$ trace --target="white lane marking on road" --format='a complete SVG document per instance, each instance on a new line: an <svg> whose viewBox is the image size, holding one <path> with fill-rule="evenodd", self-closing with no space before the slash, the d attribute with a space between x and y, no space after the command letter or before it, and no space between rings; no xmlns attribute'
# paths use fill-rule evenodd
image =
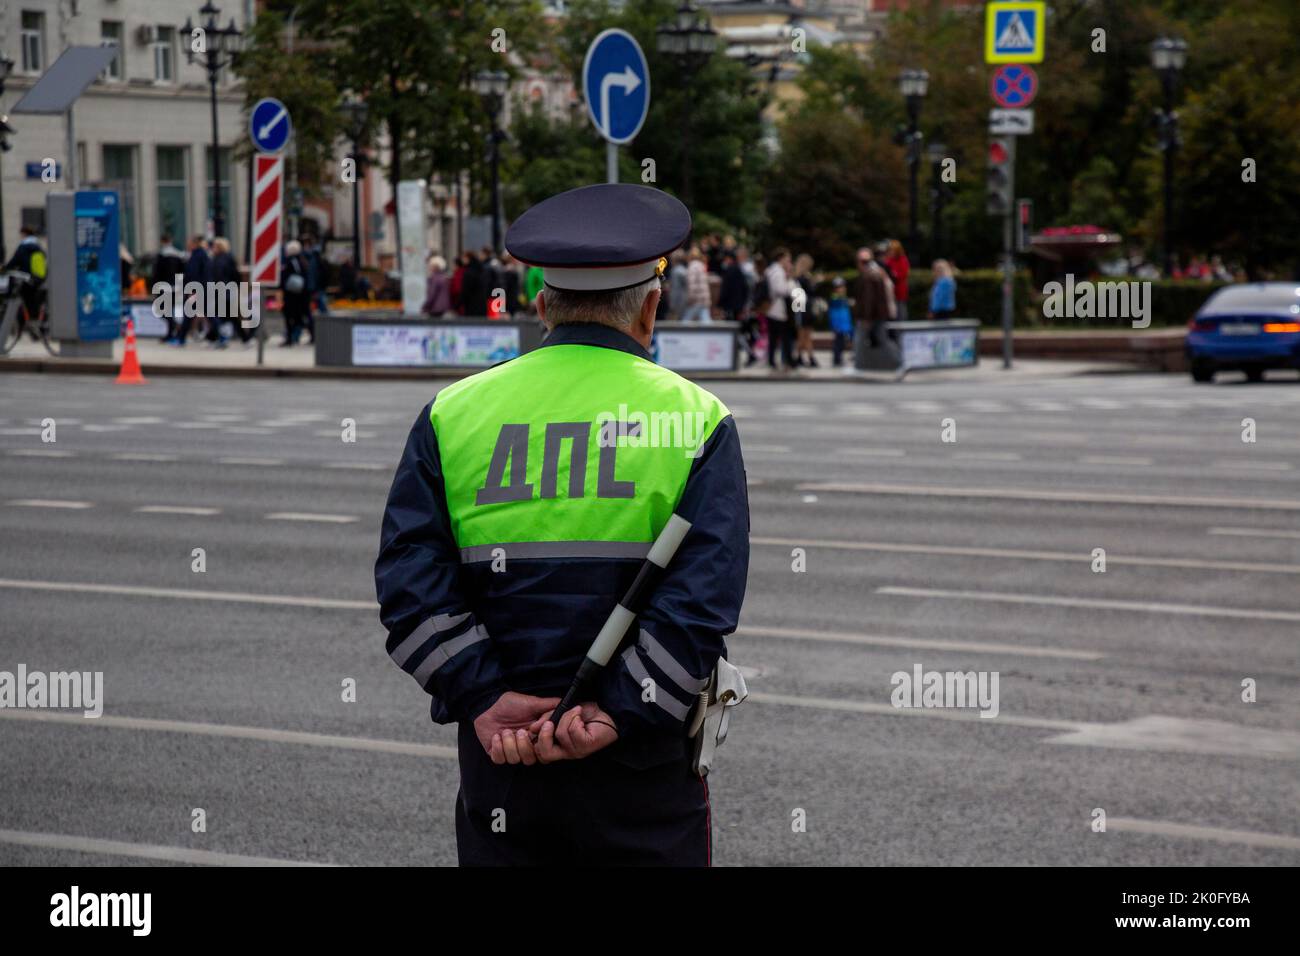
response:
<svg viewBox="0 0 1300 956"><path fill-rule="evenodd" d="M1152 465L1153 460L1149 457L1092 455L1080 457L1079 461L1084 464L1145 467Z"/></svg>
<svg viewBox="0 0 1300 956"><path fill-rule="evenodd" d="M41 430L39 427L22 427L18 428L0 428L0 435L21 436L32 436L39 435Z"/></svg>
<svg viewBox="0 0 1300 956"><path fill-rule="evenodd" d="M1173 753L1190 753L1295 760L1300 759L1300 734L1234 725L1215 721L1187 720L1156 715L1110 724L1015 715L1003 711L993 718L981 717L977 708L900 708L888 703L775 694L750 693L748 701L815 709L886 716L918 717L1057 731L1056 735L1040 739L1039 743L1066 743ZM1244 743L1257 733L1268 741L1264 745ZM1206 725L1215 725L1213 733L1207 732Z"/></svg>
<svg viewBox="0 0 1300 956"><path fill-rule="evenodd" d="M353 523L360 520L355 516L295 512L274 512L264 516L266 520L278 520L304 522L313 522L339 524Z"/></svg>
<svg viewBox="0 0 1300 956"><path fill-rule="evenodd" d="M888 586L876 588L876 593L891 596L950 599L989 602L1126 611L1260 620L1300 622L1300 612L1281 611L1106 599L1094 599L1022 594Z"/></svg>
<svg viewBox="0 0 1300 956"><path fill-rule="evenodd" d="M1046 739L1050 743L1130 749L1224 754L1300 760L1300 733L1253 726L1242 726L1214 720L1181 718L1158 715L1150 715L1117 723L1093 724L1065 734Z"/></svg>
<svg viewBox="0 0 1300 956"><path fill-rule="evenodd" d="M1065 732L1073 731L1085 726L1082 722L1011 715L1002 712L995 718L980 718L978 710L957 708L895 708L893 704L763 693L750 693L747 699L758 702L808 708L889 716L920 717L1034 728Z"/></svg>
<svg viewBox="0 0 1300 956"><path fill-rule="evenodd" d="M905 457L907 452L901 449L883 448L851 448L847 449L843 449L843 453L872 457Z"/></svg>
<svg viewBox="0 0 1300 956"><path fill-rule="evenodd" d="M968 410L995 413L999 413L1007 411L1006 406L1000 402L991 400L982 400L976 399L961 402L961 407Z"/></svg>
<svg viewBox="0 0 1300 956"><path fill-rule="evenodd" d="M819 409L815 406L806 404L786 403L777 404L772 407L772 413L778 415L796 417L813 416L819 414Z"/></svg>
<svg viewBox="0 0 1300 956"><path fill-rule="evenodd" d="M1144 820L1133 818L1108 816L1106 822L1107 830L1238 844L1257 847L1283 849L1300 849L1300 838L1283 835L1186 824L1164 821Z"/></svg>
<svg viewBox="0 0 1300 956"><path fill-rule="evenodd" d="M1300 531L1279 530L1256 528L1232 527L1211 527L1207 533L1211 535L1295 539L1300 539Z"/></svg>
<svg viewBox="0 0 1300 956"><path fill-rule="evenodd" d="M271 728L107 715L96 718L87 718L79 714L44 710L19 710L6 708L0 711L0 718L128 730L168 732L308 746L315 746L454 760L457 756L457 747L405 741L283 730Z"/></svg>
<svg viewBox="0 0 1300 956"><path fill-rule="evenodd" d="M1292 469L1291 464L1286 462L1237 460L1229 459L1225 460L1216 460L1212 465L1217 468L1271 471L1287 471Z"/></svg>
<svg viewBox="0 0 1300 956"><path fill-rule="evenodd" d="M1262 510L1300 511L1300 499L1221 498L1194 496L1166 496L1101 492L902 485L844 482L812 482L796 485L795 490L819 491L860 494L988 499L1018 501L1041 501L1095 504L1108 504Z"/></svg>
<svg viewBox="0 0 1300 956"><path fill-rule="evenodd" d="M85 424L80 426L83 431L95 433L101 433L120 432L129 430L134 426L123 424Z"/></svg>
<svg viewBox="0 0 1300 956"><path fill-rule="evenodd" d="M1083 397L1078 399L1079 404L1091 408L1107 410L1114 410L1124 407L1124 403L1116 400L1093 397Z"/></svg>
<svg viewBox="0 0 1300 956"><path fill-rule="evenodd" d="M989 548L985 547L934 545L888 542L868 542L841 540L800 539L756 536L751 538L751 544L770 546L825 548L841 550L917 554L958 557L1001 558L1017 560L1032 560L1087 564L1093 560L1092 553ZM1107 562L1123 565L1278 574L1300 574L1300 565L1207 560L1169 557L1107 554Z"/></svg>
<svg viewBox="0 0 1300 956"><path fill-rule="evenodd" d="M304 607L374 612L379 606L374 600L356 600L185 589L158 588L152 587L0 578L0 588L40 590L62 592L110 594L122 596L190 600L202 600L295 607Z"/></svg>
<svg viewBox="0 0 1300 956"><path fill-rule="evenodd" d="M222 423L237 422L246 420L247 414L227 413L221 414L205 414L200 416L204 421L208 421Z"/></svg>
<svg viewBox="0 0 1300 956"><path fill-rule="evenodd" d="M74 452L64 450L42 449L15 449L9 451L9 455L17 457L65 458L69 458L74 457Z"/></svg>
<svg viewBox="0 0 1300 956"><path fill-rule="evenodd" d="M1070 410L1068 405L1052 401L1026 400L1022 402L1032 410L1048 412L1060 412Z"/></svg>
<svg viewBox="0 0 1300 956"><path fill-rule="evenodd" d="M264 435L273 434L271 429L248 426L224 426L223 431L229 434L239 434Z"/></svg>
<svg viewBox="0 0 1300 956"><path fill-rule="evenodd" d="M915 648L939 651L954 651L962 653L982 653L1092 661L1100 660L1107 655L1093 651L996 643L938 640L895 636L882 636L830 631L742 625L731 637L773 637L883 647Z"/></svg>
<svg viewBox="0 0 1300 956"><path fill-rule="evenodd" d="M1019 453L1004 452L954 452L952 458L958 459L1000 461L1019 461L1023 459Z"/></svg>
<svg viewBox="0 0 1300 956"><path fill-rule="evenodd" d="M80 510L94 507L92 502L69 500L41 499L14 499L5 503L11 506L20 507L45 508Z"/></svg>
<svg viewBox="0 0 1300 956"><path fill-rule="evenodd" d="M178 456L170 454L144 453L119 453L111 456L113 460L121 461L140 462L174 462L178 460Z"/></svg>
<svg viewBox="0 0 1300 956"><path fill-rule="evenodd" d="M150 505L138 507L134 510L138 513L187 515L200 516L208 516L220 514L220 509L208 507L171 505Z"/></svg>
<svg viewBox="0 0 1300 956"><path fill-rule="evenodd" d="M172 422L169 427L185 430L212 429L218 429L223 427L220 423L214 422Z"/></svg>
<svg viewBox="0 0 1300 956"><path fill-rule="evenodd" d="M145 425L164 424L164 418L153 416L130 416L128 417L115 417L112 422L125 425Z"/></svg>
<svg viewBox="0 0 1300 956"><path fill-rule="evenodd" d="M220 457L215 460L220 464L243 466L268 467L277 467L285 464L284 459L268 458L237 457Z"/></svg>
<svg viewBox="0 0 1300 956"><path fill-rule="evenodd" d="M898 410L914 413L933 413L938 412L944 407L940 404L933 401L902 401L897 403Z"/></svg>
<svg viewBox="0 0 1300 956"><path fill-rule="evenodd" d="M327 867L333 864L233 854L180 847L146 844L72 835L9 830L0 830L0 843L73 852L202 865L248 867Z"/></svg>
<svg viewBox="0 0 1300 956"><path fill-rule="evenodd" d="M395 468L395 464L380 462L324 462L321 467L332 469L344 470L377 471L389 470Z"/></svg>

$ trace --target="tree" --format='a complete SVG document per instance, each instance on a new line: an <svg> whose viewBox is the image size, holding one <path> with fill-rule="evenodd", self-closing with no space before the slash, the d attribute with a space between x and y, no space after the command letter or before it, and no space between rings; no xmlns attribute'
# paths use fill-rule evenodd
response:
<svg viewBox="0 0 1300 956"><path fill-rule="evenodd" d="M856 249L867 241L891 234L902 212L903 198L895 186L901 175L899 153L882 131L876 130L860 119L824 110L810 110L798 112L785 123L782 132L782 149L771 175L766 197L770 222L765 234L769 247L783 244L795 252L808 252L820 266L845 269L853 263Z"/></svg>
<svg viewBox="0 0 1300 956"><path fill-rule="evenodd" d="M689 157L695 211L703 212L737 228L754 229L763 219L762 179L769 161L765 150L754 148L762 136L761 112L765 104L747 67L717 52L688 83L677 64L656 50L656 27L672 19L676 4L673 0L641 0L615 8L606 0L573 0L555 36L556 56L579 84L585 51L598 33L611 26L625 29L636 38L646 56L651 78L651 101L647 119L636 139L620 151L624 156L620 169L632 172L624 181L641 182L644 160L653 160L656 185L682 195L684 155ZM600 153L585 182L603 182L603 157ZM689 151L683 133L683 117L690 108Z"/></svg>
<svg viewBox="0 0 1300 956"><path fill-rule="evenodd" d="M510 51L526 54L539 39L540 2L528 0L487 4L471 0L298 0L294 20L300 37L292 59L284 55L281 38L284 2L274 4L255 29L250 54L241 70L250 90L283 92L297 121L299 108L310 122L299 121L299 144L312 156L332 156L333 145L341 130L336 108L345 95L357 95L368 103L367 136L383 131L389 150L386 170L394 194L401 179L453 174L482 167L489 120L470 83L480 70L511 70Z"/></svg>

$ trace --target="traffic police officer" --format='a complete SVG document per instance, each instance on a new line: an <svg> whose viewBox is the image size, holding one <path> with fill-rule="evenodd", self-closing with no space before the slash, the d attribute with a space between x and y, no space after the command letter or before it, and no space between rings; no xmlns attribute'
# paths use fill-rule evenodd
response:
<svg viewBox="0 0 1300 956"><path fill-rule="evenodd" d="M743 460L734 419L716 396L651 361L650 351L664 257L686 241L692 224L686 207L668 194L640 185L601 184L572 190L539 203L514 222L504 242L512 256L545 272L537 310L549 332L539 348L442 389L417 417L394 478L382 526L376 581L389 656L430 694L434 722L457 722L461 785L456 805L457 843L462 865L529 865L563 863L707 865L711 854L707 784L691 769L688 727L697 701L738 622L747 577L749 516ZM550 718L600 627L632 582L658 532L675 512L692 526L590 695L552 726Z"/></svg>

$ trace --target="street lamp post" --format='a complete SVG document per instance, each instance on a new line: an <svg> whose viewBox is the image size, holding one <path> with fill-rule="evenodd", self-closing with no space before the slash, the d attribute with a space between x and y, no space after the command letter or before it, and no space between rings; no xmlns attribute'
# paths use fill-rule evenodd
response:
<svg viewBox="0 0 1300 956"><path fill-rule="evenodd" d="M240 52L243 36L232 17L227 28L219 27L218 19L221 10L208 0L198 12L205 19L197 29L188 17L184 27L187 62L192 64L199 60L207 73L210 95L212 146L212 218L214 235L224 236L224 213L221 202L219 136L217 105L217 88L220 71L234 64ZM196 30L201 31L202 43L198 50Z"/></svg>
<svg viewBox="0 0 1300 956"><path fill-rule="evenodd" d="M918 128L921 103L927 93L929 76L926 70L906 69L899 74L898 81L900 91L904 97L908 116L908 126L903 138L907 148L907 163L909 171L909 247L916 253L919 249L918 204L918 173L921 160L921 145L923 137Z"/></svg>
<svg viewBox="0 0 1300 956"><path fill-rule="evenodd" d="M942 164L947 152L947 145L933 141L927 148L927 157L931 163L932 177L930 196L931 221L930 250L929 260L939 257L942 253L943 246L941 237L942 213L949 197L949 192L942 179Z"/></svg>
<svg viewBox="0 0 1300 956"><path fill-rule="evenodd" d="M4 234L3 187L3 172L0 168L0 266L8 260ZM8 115L0 114L0 157L12 148L8 140L8 136L15 131L8 121ZM0 96L3 95L7 78L15 64L13 60L0 56Z"/></svg>
<svg viewBox="0 0 1300 956"><path fill-rule="evenodd" d="M509 75L503 71L481 71L474 77L473 88L480 95L490 120L490 142L492 247L494 253L500 254L502 248L501 229L499 168L500 152L499 147L505 136L499 125L499 121L510 80Z"/></svg>
<svg viewBox="0 0 1300 956"><path fill-rule="evenodd" d="M1181 144L1177 115L1173 108L1177 79L1185 64L1188 44L1180 38L1159 37L1151 45L1152 65L1160 76L1163 96L1163 109L1156 111L1155 122L1159 137L1159 147L1163 154L1164 203L1163 218L1164 271L1168 278L1174 273L1173 230L1173 177L1174 155Z"/></svg>
<svg viewBox="0 0 1300 956"><path fill-rule="evenodd" d="M658 52L674 60L677 65L683 88L682 153L682 199L688 207L692 204L692 189L689 157L690 147L690 97L687 90L693 77L703 68L716 49L718 36L706 17L688 0L684 0L675 12L673 21L657 26L656 48Z"/></svg>
<svg viewBox="0 0 1300 956"><path fill-rule="evenodd" d="M361 179L365 161L361 153L361 147L368 115L368 107L365 101L357 97L353 97L341 103L340 110L344 116L348 136L352 144L351 157L354 163L354 174L352 202L353 235L352 239L353 251L353 268L358 271L362 268L361 246L360 192L362 183Z"/></svg>

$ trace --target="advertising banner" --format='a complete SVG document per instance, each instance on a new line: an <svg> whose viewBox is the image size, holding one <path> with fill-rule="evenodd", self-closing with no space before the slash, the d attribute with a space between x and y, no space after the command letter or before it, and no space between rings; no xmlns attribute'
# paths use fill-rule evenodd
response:
<svg viewBox="0 0 1300 956"><path fill-rule="evenodd" d="M119 248L119 210L118 197L116 191L88 190L75 193L76 308L78 337L81 341L115 340L119 335L122 311L121 292L121 268Z"/></svg>
<svg viewBox="0 0 1300 956"><path fill-rule="evenodd" d="M513 326L433 324L425 325L358 325L352 327L352 364L358 366L373 366L486 367L520 355L520 330Z"/></svg>

